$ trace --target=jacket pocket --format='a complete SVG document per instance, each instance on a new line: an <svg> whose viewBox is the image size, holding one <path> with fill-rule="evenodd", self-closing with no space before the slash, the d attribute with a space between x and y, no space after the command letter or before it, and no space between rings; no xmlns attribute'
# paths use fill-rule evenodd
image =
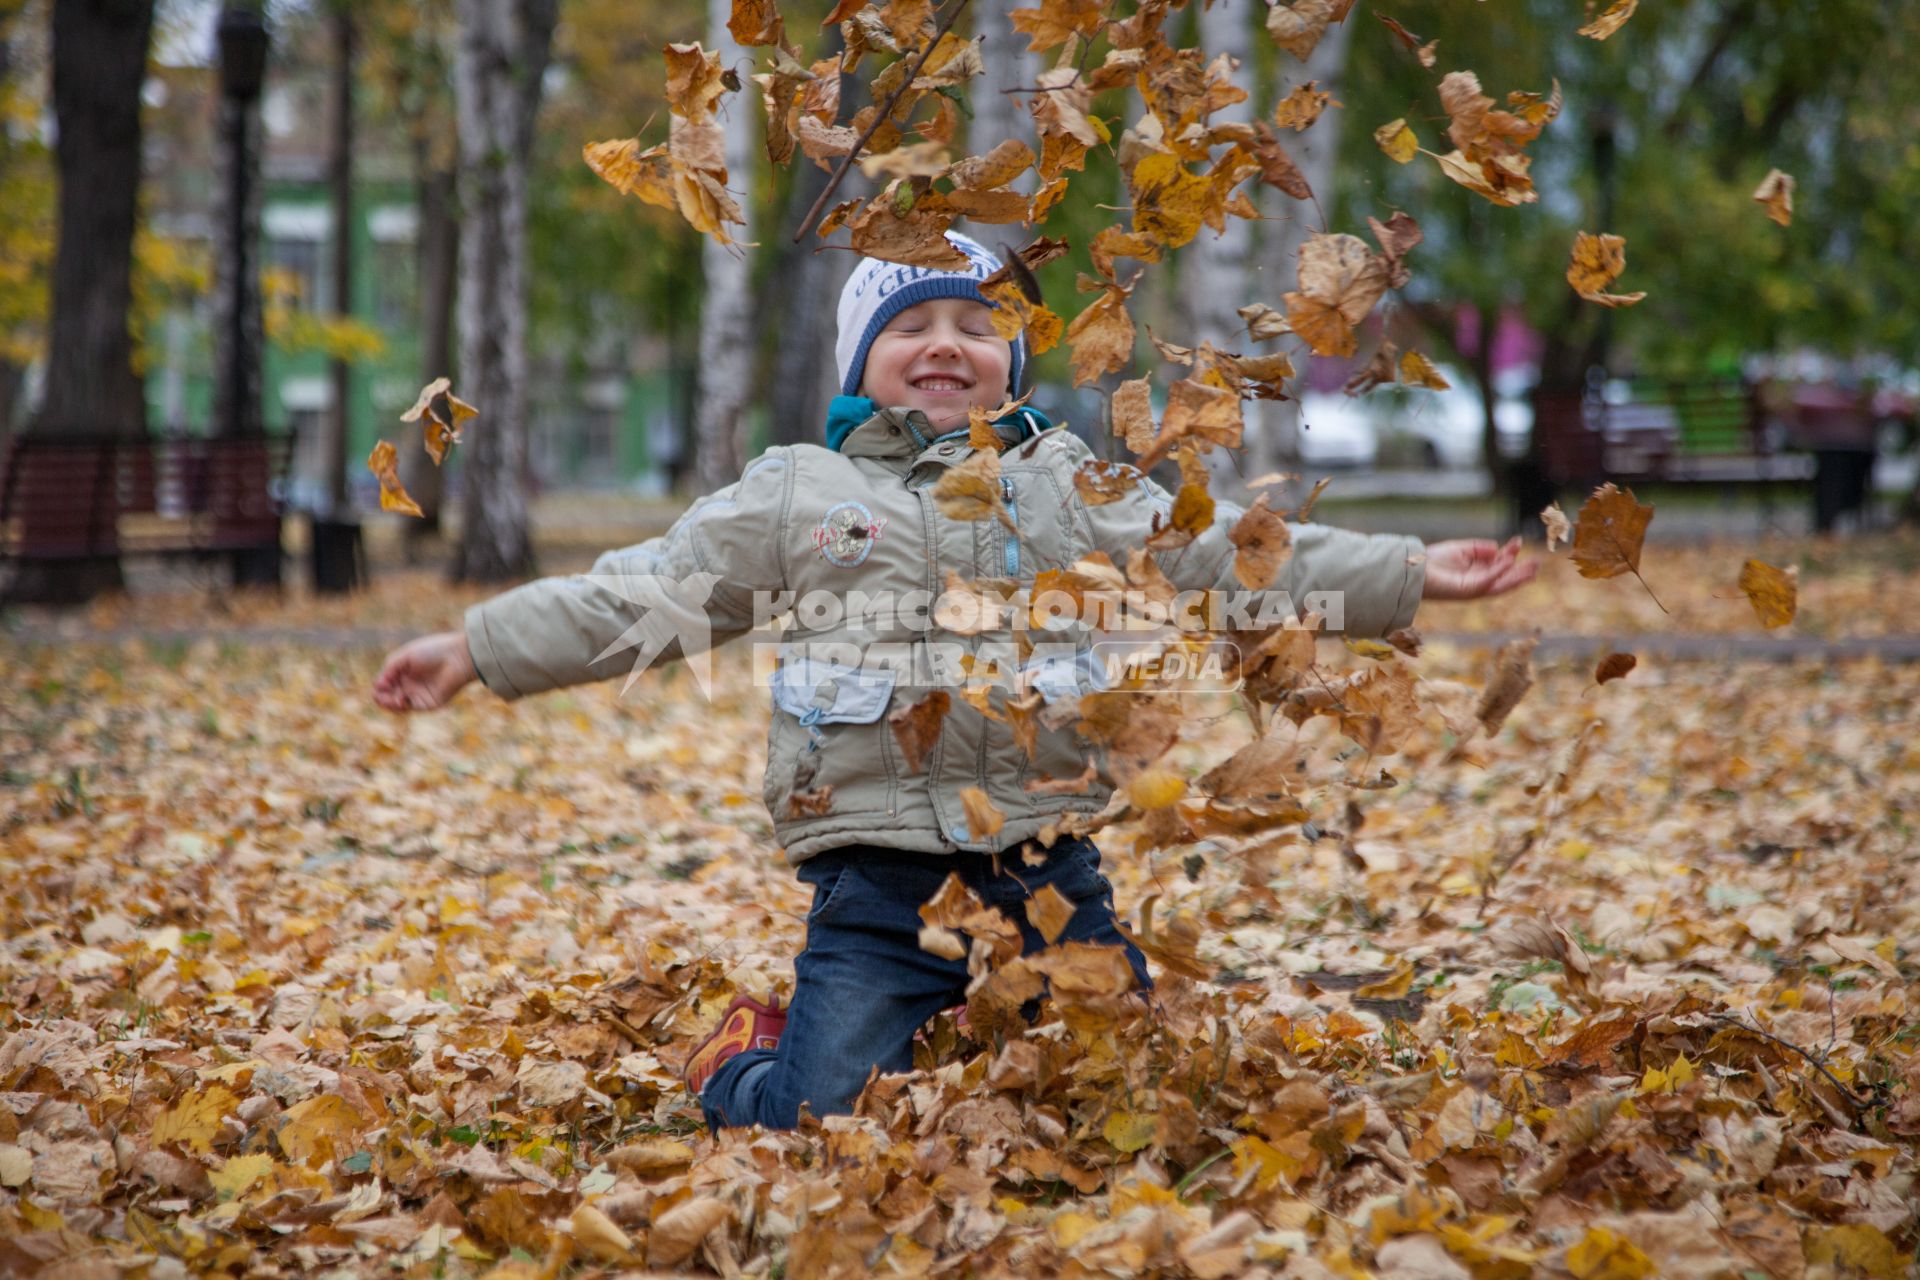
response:
<svg viewBox="0 0 1920 1280"><path fill-rule="evenodd" d="M831 785L834 793L824 798L825 812L851 813L893 809L894 772L887 740L891 729L882 722L891 704L897 674L888 668L865 669L813 658L796 657L782 663L773 674L773 697L782 734L794 742L790 762L785 762L783 785L788 804L796 793L818 793ZM776 821L790 815L775 809Z"/></svg>

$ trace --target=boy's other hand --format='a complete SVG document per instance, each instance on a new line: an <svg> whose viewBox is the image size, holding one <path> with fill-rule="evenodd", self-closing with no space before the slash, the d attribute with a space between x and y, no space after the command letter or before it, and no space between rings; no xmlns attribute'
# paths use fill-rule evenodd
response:
<svg viewBox="0 0 1920 1280"><path fill-rule="evenodd" d="M1537 574L1538 563L1519 559L1520 539L1516 536L1503 544L1488 540L1452 540L1430 544L1427 548L1424 599L1461 601L1500 595L1531 582Z"/></svg>
<svg viewBox="0 0 1920 1280"><path fill-rule="evenodd" d="M454 630L419 637L390 652L373 686L372 697L379 706L394 712L429 710L444 706L462 687L478 677L464 631Z"/></svg>

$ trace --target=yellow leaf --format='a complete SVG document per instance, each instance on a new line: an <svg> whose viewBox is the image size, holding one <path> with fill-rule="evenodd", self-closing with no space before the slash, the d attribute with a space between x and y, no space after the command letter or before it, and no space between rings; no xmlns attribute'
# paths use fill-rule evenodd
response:
<svg viewBox="0 0 1920 1280"><path fill-rule="evenodd" d="M1604 233L1596 235L1581 230L1576 236L1566 277L1580 297L1610 308L1632 305L1644 299L1645 291L1622 295L1606 292L1625 266L1624 237Z"/></svg>
<svg viewBox="0 0 1920 1280"><path fill-rule="evenodd" d="M1649 1257L1630 1242L1604 1228L1596 1227L1589 1229L1578 1243L1569 1249L1566 1258L1566 1268L1579 1280L1639 1280L1655 1274L1655 1265Z"/></svg>
<svg viewBox="0 0 1920 1280"><path fill-rule="evenodd" d="M1127 291L1117 286L1107 286L1103 293L1077 315L1067 328L1067 339L1071 352L1074 387L1090 385L1104 374L1119 371L1131 361L1135 338L1134 324L1126 308Z"/></svg>
<svg viewBox="0 0 1920 1280"><path fill-rule="evenodd" d="M1870 1276L1891 1278L1905 1274L1913 1260L1911 1256L1899 1254L1892 1242L1882 1231L1870 1225L1849 1224L1815 1229L1808 1233L1805 1248L1807 1262L1830 1267L1837 1263Z"/></svg>
<svg viewBox="0 0 1920 1280"><path fill-rule="evenodd" d="M1400 381L1405 384L1436 390L1448 390L1451 385L1426 356L1414 350L1408 350L1401 357L1399 364Z"/></svg>
<svg viewBox="0 0 1920 1280"><path fill-rule="evenodd" d="M1153 1114L1140 1112L1115 1112L1109 1116L1103 1128L1103 1137L1119 1151L1130 1154L1142 1150L1152 1142L1156 1131L1156 1119Z"/></svg>
<svg viewBox="0 0 1920 1280"><path fill-rule="evenodd" d="M646 203L670 210L678 208L671 184L671 166L664 148L656 146L643 151L637 140L630 138L589 143L583 147L583 158L591 170L623 194L632 195Z"/></svg>
<svg viewBox="0 0 1920 1280"><path fill-rule="evenodd" d="M420 517L424 515L423 511L405 490L397 474L397 451L391 442L383 440L376 444L368 460L369 471L381 482L380 503L382 509Z"/></svg>
<svg viewBox="0 0 1920 1280"><path fill-rule="evenodd" d="M270 1156L263 1154L253 1154L236 1157L226 1161L217 1169L209 1173L208 1180L222 1200L238 1198L256 1183L271 1173L274 1163Z"/></svg>
<svg viewBox="0 0 1920 1280"><path fill-rule="evenodd" d="M154 1119L151 1141L155 1147L176 1142L197 1153L207 1154L225 1116L232 1112L239 1102L238 1096L224 1085L216 1084L203 1090L183 1096Z"/></svg>
<svg viewBox="0 0 1920 1280"><path fill-rule="evenodd" d="M1418 137L1403 118L1397 118L1374 130L1374 139L1382 151L1395 162L1403 165L1409 163L1419 151Z"/></svg>
<svg viewBox="0 0 1920 1280"><path fill-rule="evenodd" d="M1167 808L1178 802L1186 793L1187 785L1185 779L1170 770L1153 768L1140 772L1128 785L1128 799L1136 808L1147 811Z"/></svg>
<svg viewBox="0 0 1920 1280"><path fill-rule="evenodd" d="M1170 248L1181 246L1193 239L1204 221L1213 187L1207 180L1187 170L1176 155L1156 152L1143 157L1135 166L1128 179L1133 197L1133 223L1135 232L1156 239Z"/></svg>
<svg viewBox="0 0 1920 1280"><path fill-rule="evenodd" d="M1783 570L1751 558L1743 566L1738 585L1747 596L1763 626L1773 628L1785 625L1794 619L1797 609L1797 565Z"/></svg>
<svg viewBox="0 0 1920 1280"><path fill-rule="evenodd" d="M1578 29L1578 34L1597 40L1603 41L1615 34L1634 13L1639 0L1615 0L1594 21Z"/></svg>
<svg viewBox="0 0 1920 1280"><path fill-rule="evenodd" d="M314 1168L349 1155L362 1125L360 1115L345 1099L335 1095L320 1095L288 1108L278 1133L280 1147L291 1163Z"/></svg>

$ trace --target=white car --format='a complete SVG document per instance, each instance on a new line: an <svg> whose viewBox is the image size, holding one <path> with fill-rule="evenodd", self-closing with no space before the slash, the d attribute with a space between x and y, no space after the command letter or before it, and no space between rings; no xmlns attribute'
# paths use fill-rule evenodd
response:
<svg viewBox="0 0 1920 1280"><path fill-rule="evenodd" d="M1413 438L1418 462L1429 467L1470 468L1481 465L1484 422L1483 400L1473 380L1462 371L1444 365L1436 367L1451 385L1445 392L1397 386L1381 388L1362 398L1385 439L1396 434ZM1525 455L1532 426L1533 409L1528 394L1533 379L1528 371L1515 369L1496 377L1495 423L1502 455L1511 459Z"/></svg>

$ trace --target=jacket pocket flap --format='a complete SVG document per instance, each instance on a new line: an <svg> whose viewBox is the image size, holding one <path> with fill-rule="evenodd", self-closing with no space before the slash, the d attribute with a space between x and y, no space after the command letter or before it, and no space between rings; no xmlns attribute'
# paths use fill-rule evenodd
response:
<svg viewBox="0 0 1920 1280"><path fill-rule="evenodd" d="M774 672L772 683L775 706L805 723L872 723L887 712L895 682L895 672L889 669L864 669L808 658L796 658L783 662Z"/></svg>

